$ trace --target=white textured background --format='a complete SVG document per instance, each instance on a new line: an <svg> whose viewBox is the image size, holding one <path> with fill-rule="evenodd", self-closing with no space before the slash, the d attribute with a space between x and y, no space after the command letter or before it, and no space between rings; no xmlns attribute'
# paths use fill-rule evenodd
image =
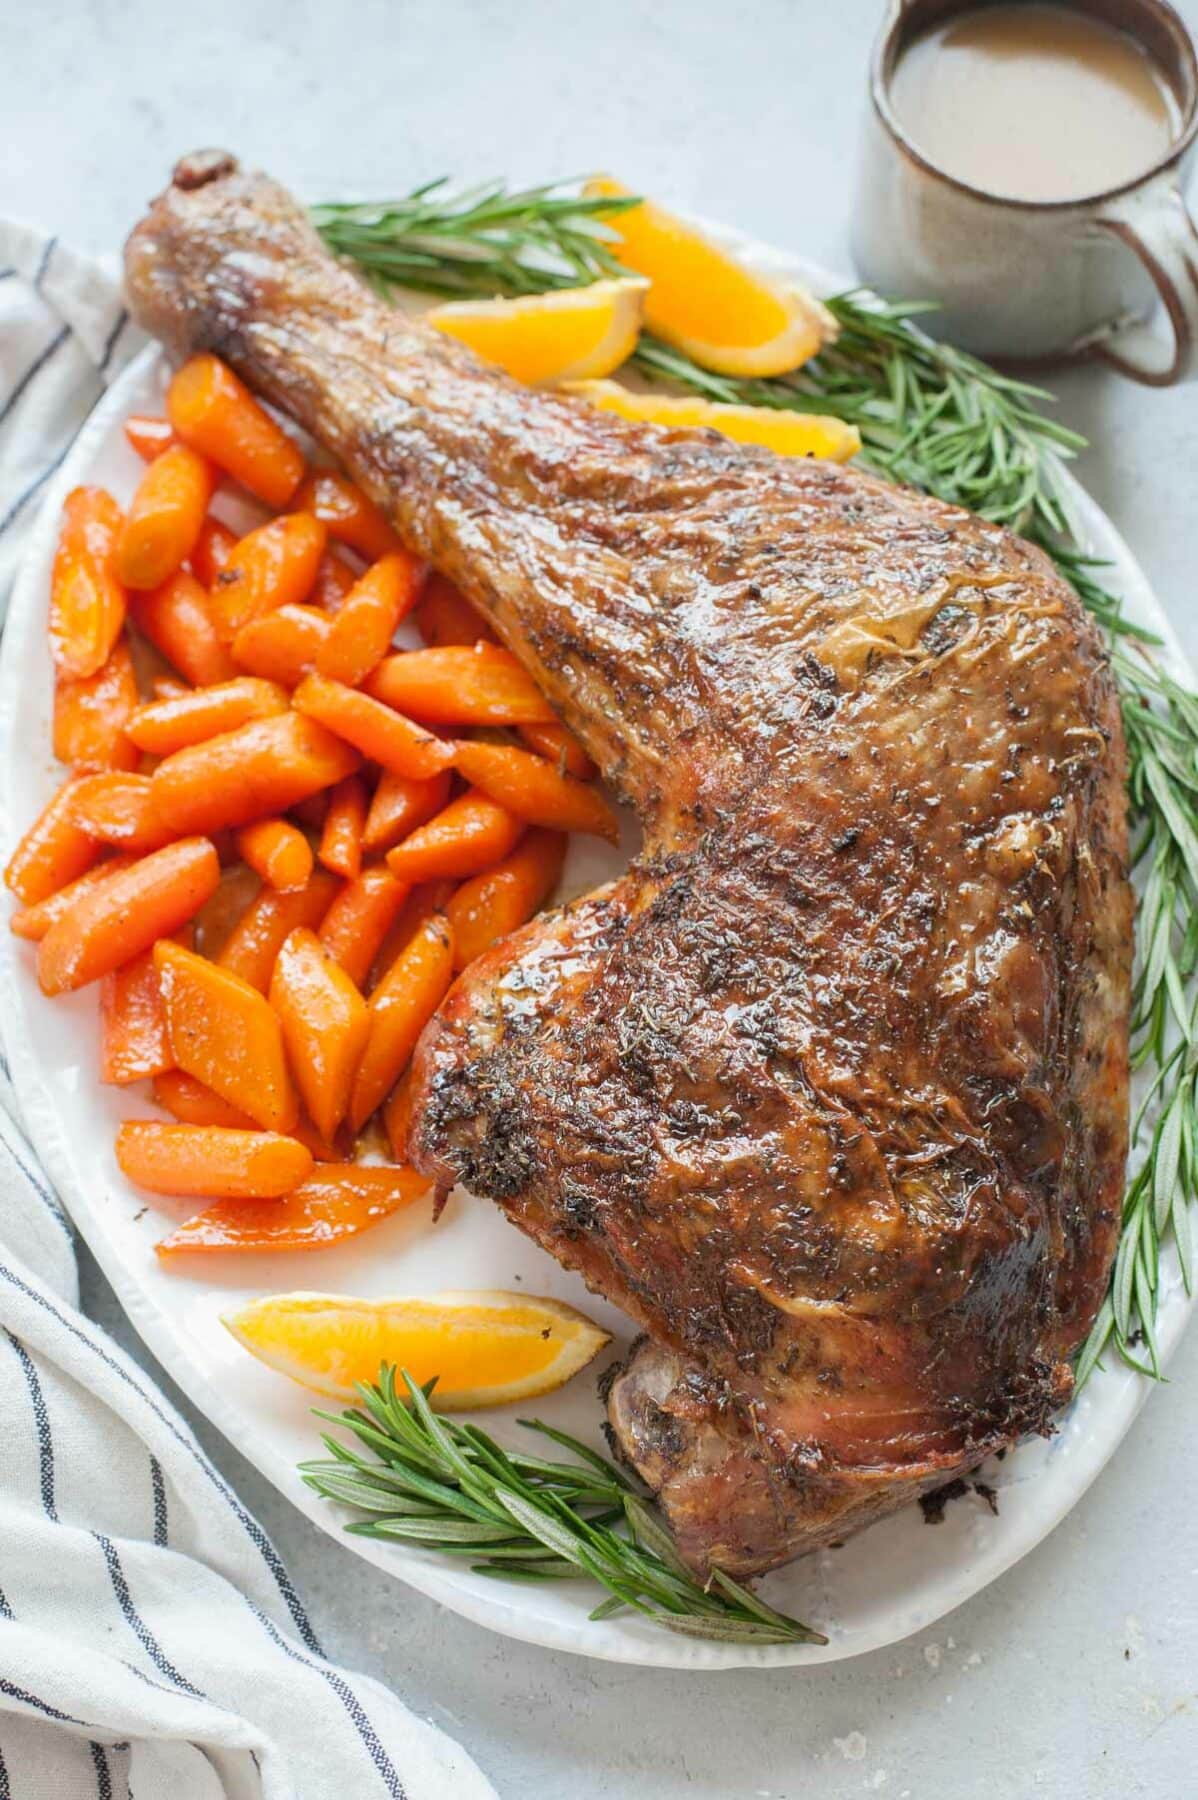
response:
<svg viewBox="0 0 1198 1800"><path fill-rule="evenodd" d="M881 0L613 0L592 8L546 0L440 0L440 4L313 4L308 0L72 0L66 5L0 0L0 211L36 218L82 246L113 250L182 149L218 142L269 168L309 199L385 194L438 174L535 180L608 166L631 184L847 268L846 216L868 50ZM1014 1572L924 1636L871 1657L821 1670L696 1676L611 1667L508 1643L450 1616L356 1561L300 1518L199 1420L200 1436L279 1542L332 1650L381 1676L465 1741L504 1796L546 1800L807 1800L882 1793L887 1800L1178 1799L1198 1793L1198 1338L1194 1331L1110 1468L1066 1523ZM1198 387L1157 395L1091 369L1058 380L1062 417L1093 440L1079 473L1129 539L1198 662ZM138 1354L109 1290L92 1266L85 1287L89 1308ZM1198 29L1198 0L1181 0L1182 13Z"/></svg>

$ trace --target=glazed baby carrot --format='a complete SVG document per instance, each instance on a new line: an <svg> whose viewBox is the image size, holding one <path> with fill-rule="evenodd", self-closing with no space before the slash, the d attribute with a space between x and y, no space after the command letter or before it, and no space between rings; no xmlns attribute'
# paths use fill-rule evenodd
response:
<svg viewBox="0 0 1198 1800"><path fill-rule="evenodd" d="M278 955L270 987L270 1003L279 1018L292 1075L320 1137L332 1140L349 1106L351 1087L371 1028L366 1003L351 979L310 930L297 930L288 937Z"/></svg>
<svg viewBox="0 0 1198 1800"><path fill-rule="evenodd" d="M356 583L355 573L344 560L329 549L321 560L310 598L311 604L326 610L329 614L335 614Z"/></svg>
<svg viewBox="0 0 1198 1800"><path fill-rule="evenodd" d="M312 673L295 690L292 703L298 712L316 720L384 768L411 777L426 778L448 767L454 760L453 746L423 729L385 705L348 686Z"/></svg>
<svg viewBox="0 0 1198 1800"><path fill-rule="evenodd" d="M231 640L244 625L279 606L304 602L312 589L326 543L325 527L308 513L295 513L276 518L250 532L236 544L210 589L213 615L219 635L226 641Z"/></svg>
<svg viewBox="0 0 1198 1800"><path fill-rule="evenodd" d="M180 570L156 590L132 596L132 614L137 627L179 674L195 686L207 686L232 679L240 672L216 633L208 595L193 574Z"/></svg>
<svg viewBox="0 0 1198 1800"><path fill-rule="evenodd" d="M123 429L127 440L133 450L147 462L151 462L178 440L168 419L146 415L131 415L125 420Z"/></svg>
<svg viewBox="0 0 1198 1800"><path fill-rule="evenodd" d="M500 646L480 641L472 646L451 646L399 652L384 659L365 683L365 692L402 712L429 724L498 726L554 722L552 708L510 652Z"/></svg>
<svg viewBox="0 0 1198 1800"><path fill-rule="evenodd" d="M328 909L319 928L319 936L327 951L346 971L359 988L363 985L380 946L408 896L409 883L398 880L383 864L365 870L355 881L347 885Z"/></svg>
<svg viewBox="0 0 1198 1800"><path fill-rule="evenodd" d="M405 1163L409 1160L408 1144L411 1121L411 1072L410 1067L396 1084L383 1109L383 1122L392 1156L397 1163Z"/></svg>
<svg viewBox="0 0 1198 1800"><path fill-rule="evenodd" d="M217 1126L240 1130L257 1130L255 1122L245 1113L220 1097L193 1076L173 1067L153 1078L151 1092L154 1102L180 1122L202 1126Z"/></svg>
<svg viewBox="0 0 1198 1800"><path fill-rule="evenodd" d="M479 873L509 854L525 830L524 822L506 807L473 788L452 801L432 819L415 830L387 854L387 864L396 877L411 882L447 877L461 878Z"/></svg>
<svg viewBox="0 0 1198 1800"><path fill-rule="evenodd" d="M238 540L233 530L221 521L210 515L204 520L189 559L191 570L205 588L209 589L226 565Z"/></svg>
<svg viewBox="0 0 1198 1800"><path fill-rule="evenodd" d="M151 462L142 478L127 512L117 544L116 574L125 587L143 590L159 587L192 554L202 527L217 477L210 463L187 445L176 442Z"/></svg>
<svg viewBox="0 0 1198 1800"><path fill-rule="evenodd" d="M54 687L53 750L58 760L80 772L135 769L139 759L138 750L126 734L126 726L140 699L128 642L122 634L102 667L89 677L70 679L57 674Z"/></svg>
<svg viewBox="0 0 1198 1800"><path fill-rule="evenodd" d="M469 646L480 640L494 641L494 634L478 612L446 578L434 572L428 579L416 610L416 620L422 636L430 647L461 645Z"/></svg>
<svg viewBox="0 0 1198 1800"><path fill-rule="evenodd" d="M35 904L19 910L10 918L10 931L16 936L29 941L40 941L54 924L81 899L99 885L130 865L134 859L127 855L115 855L98 864L79 877Z"/></svg>
<svg viewBox="0 0 1198 1800"><path fill-rule="evenodd" d="M449 799L450 777L447 772L420 781L383 771L371 800L362 835L362 846L364 851L381 851L391 847L442 809Z"/></svg>
<svg viewBox="0 0 1198 1800"><path fill-rule="evenodd" d="M369 562L403 550L400 540L381 512L347 477L333 470L321 469L308 473L294 496L293 505L310 511L325 524L331 536L348 545Z"/></svg>
<svg viewBox="0 0 1198 1800"><path fill-rule="evenodd" d="M517 929L536 912L559 879L566 845L563 835L536 829L530 831L511 854L493 868L463 883L449 901L445 910L454 930L456 968L460 970L499 939Z"/></svg>
<svg viewBox="0 0 1198 1800"><path fill-rule="evenodd" d="M5 870L5 883L28 907L36 904L85 873L101 856L101 846L75 823L72 814L73 795L82 778L72 777L63 783L17 845Z"/></svg>
<svg viewBox="0 0 1198 1800"><path fill-rule="evenodd" d="M234 827L288 810L293 804L352 773L359 763L354 751L318 723L293 711L259 720L174 753L159 764L152 777L158 814L176 832L208 831L223 827Z"/></svg>
<svg viewBox="0 0 1198 1800"><path fill-rule="evenodd" d="M154 945L170 1041L176 1066L195 1077L269 1131L289 1131L297 1116L296 1098L287 1069L279 1021L260 992L232 973L166 940Z"/></svg>
<svg viewBox="0 0 1198 1800"><path fill-rule="evenodd" d="M618 841L619 825L613 809L599 790L558 772L537 754L507 746L471 741L457 744L456 765L463 776L504 806L530 823L554 830L573 831L600 836L614 843Z"/></svg>
<svg viewBox="0 0 1198 1800"><path fill-rule="evenodd" d="M398 956L428 919L439 913L444 913L457 884L450 878L418 884L413 887L379 947L373 960L363 991L372 994L386 975Z"/></svg>
<svg viewBox="0 0 1198 1800"><path fill-rule="evenodd" d="M264 886L228 937L217 959L219 966L238 976L263 994L268 990L275 961L282 944L292 931L301 927L316 930L328 913L341 885L333 875L321 868L316 868L304 888L290 892L280 892Z"/></svg>
<svg viewBox="0 0 1198 1800"><path fill-rule="evenodd" d="M357 1131L384 1100L406 1066L422 1030L446 993L453 977L454 951L452 929L444 915L435 915L423 924L396 960L370 1000L370 1031L353 1084L348 1117L352 1128Z"/></svg>
<svg viewBox="0 0 1198 1800"><path fill-rule="evenodd" d="M185 1253L202 1254L318 1250L362 1232L429 1191L428 1180L411 1169L347 1164L320 1165L298 1189L274 1202L225 1201L187 1221L156 1246L157 1255L166 1262Z"/></svg>
<svg viewBox="0 0 1198 1800"><path fill-rule="evenodd" d="M153 952L148 949L103 977L100 987L101 1050L100 1059L100 1080L108 1084L125 1085L140 1079L157 1077L174 1066ZM193 935L189 926L177 937L190 949Z"/></svg>
<svg viewBox="0 0 1198 1800"><path fill-rule="evenodd" d="M424 574L424 566L403 551L386 556L372 565L344 598L328 636L318 652L316 666L319 673L354 687L384 659L397 627L416 599Z"/></svg>
<svg viewBox="0 0 1198 1800"><path fill-rule="evenodd" d="M534 724L521 723L518 728L520 736L528 746L558 768L560 773L572 775L583 781L592 780L596 773L596 766L572 732L559 722Z"/></svg>
<svg viewBox="0 0 1198 1800"><path fill-rule="evenodd" d="M361 869L362 837L366 813L366 788L360 776L352 774L330 791L318 853L319 859L327 868L351 881L356 879Z"/></svg>
<svg viewBox="0 0 1198 1800"><path fill-rule="evenodd" d="M295 687L314 666L321 647L332 630L333 620L312 605L286 605L266 614L242 627L232 641L232 657L238 666L256 675L274 680L289 688Z"/></svg>
<svg viewBox="0 0 1198 1800"><path fill-rule="evenodd" d="M143 950L178 929L189 920L219 884L220 871L215 849L206 838L189 838L147 855L89 892L45 933L38 950L38 978L44 992L51 995L78 988L137 956Z"/></svg>
<svg viewBox="0 0 1198 1800"><path fill-rule="evenodd" d="M170 675L160 675L153 678L151 685L152 694L156 701L177 699L189 695L194 691L189 684Z"/></svg>
<svg viewBox="0 0 1198 1800"><path fill-rule="evenodd" d="M293 825L284 819L274 818L257 821L242 828L237 834L237 848L242 859L269 887L282 891L296 891L304 888L313 870L313 854L307 838Z"/></svg>
<svg viewBox="0 0 1198 1800"><path fill-rule="evenodd" d="M73 680L94 675L105 663L121 631L126 614L126 597L116 572L116 549L124 518L120 509L107 491L97 487L79 487L70 492L64 506L64 520L52 569L49 620L50 648L58 673Z"/></svg>
<svg viewBox="0 0 1198 1800"><path fill-rule="evenodd" d="M209 687L186 691L181 695L139 707L127 724L128 735L139 749L163 758L178 750L231 731L252 720L286 712L289 704L287 692L275 683L249 676L242 676Z"/></svg>
<svg viewBox="0 0 1198 1800"><path fill-rule="evenodd" d="M161 821L155 807L151 778L137 773L106 773L84 776L76 785L70 803L72 817L77 826L95 840L137 855L143 855L162 846L177 834Z"/></svg>
<svg viewBox="0 0 1198 1800"><path fill-rule="evenodd" d="M210 354L194 355L174 376L167 395L168 417L179 437L206 456L267 505L278 509L289 504L304 474L304 460L301 451L226 365Z"/></svg>
<svg viewBox="0 0 1198 1800"><path fill-rule="evenodd" d="M273 1132L153 1121L127 1121L120 1126L116 1140L116 1159L124 1174L138 1187L157 1194L255 1199L279 1197L300 1186L312 1170L313 1159L306 1147L291 1137Z"/></svg>

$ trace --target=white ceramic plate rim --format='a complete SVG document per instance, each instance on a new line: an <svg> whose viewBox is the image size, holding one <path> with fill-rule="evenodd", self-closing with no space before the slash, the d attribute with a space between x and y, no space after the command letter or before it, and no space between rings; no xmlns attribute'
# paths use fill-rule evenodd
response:
<svg viewBox="0 0 1198 1800"><path fill-rule="evenodd" d="M830 1644L749 1648L680 1638L631 1619L589 1624L580 1611L564 1621L529 1616L525 1589L496 1584L482 1595L462 1589L455 1568L419 1552L342 1535L342 1517L301 1483L291 1462L273 1453L248 1413L200 1369L180 1316L126 1266L102 1200L104 1186L80 1167L63 1114L30 1047L15 941L0 933L2 970L11 1003L0 1022L11 1071L30 1135L53 1181L142 1338L190 1399L250 1461L314 1523L365 1559L474 1622L516 1639L600 1659L640 1665L704 1670L813 1664L866 1653L925 1628L967 1600L1035 1547L1080 1499L1122 1439L1150 1391L1150 1384L1118 1364L1098 1373L1071 1412L1069 1479L1044 1485L1044 1502L1019 1527L1001 1532L981 1555L937 1572L898 1615L882 1615L871 1630L838 1641L833 1620ZM0 753L4 767L4 814L10 841L14 835L16 771L20 748L13 739L17 700L26 671L38 666L48 573L62 500L70 489L87 478L99 450L161 352L151 345L130 365L97 406L48 490L16 585L0 654ZM1168 664L1181 678L1190 679L1185 657L1141 569L1105 515L1066 472L1065 486L1084 540L1108 561L1131 614L1161 634ZM712 231L751 260L827 294L850 285L801 260L714 226ZM1168 1258L1159 1334L1162 1358L1171 1356L1193 1308Z"/></svg>

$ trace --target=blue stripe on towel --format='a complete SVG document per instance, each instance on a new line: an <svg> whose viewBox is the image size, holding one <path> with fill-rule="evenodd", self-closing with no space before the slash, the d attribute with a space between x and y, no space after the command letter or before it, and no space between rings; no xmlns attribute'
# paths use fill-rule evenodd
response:
<svg viewBox="0 0 1198 1800"><path fill-rule="evenodd" d="M71 336L70 328L65 325L39 354L17 382L0 411L0 425L7 418L30 384L61 347Z"/></svg>
<svg viewBox="0 0 1198 1800"><path fill-rule="evenodd" d="M47 1516L57 1524L54 1473L54 1453L48 1413L37 1370L25 1347L6 1327L5 1333L21 1364L31 1398L39 1449L39 1473L42 1504Z"/></svg>
<svg viewBox="0 0 1198 1800"><path fill-rule="evenodd" d="M134 1633L155 1665L175 1686L197 1699L205 1699L201 1691L176 1669L135 1607L116 1548L106 1535L98 1531L91 1534L100 1546L104 1555L113 1589L122 1612Z"/></svg>

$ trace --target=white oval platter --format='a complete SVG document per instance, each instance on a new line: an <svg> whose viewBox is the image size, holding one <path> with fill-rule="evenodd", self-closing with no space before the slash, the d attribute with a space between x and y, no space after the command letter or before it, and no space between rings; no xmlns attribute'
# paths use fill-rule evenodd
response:
<svg viewBox="0 0 1198 1800"><path fill-rule="evenodd" d="M814 1554L765 1579L763 1597L828 1633L828 1645L751 1648L680 1638L627 1614L592 1624L585 1615L600 1597L584 1583L506 1586L431 1553L341 1534L348 1515L316 1497L294 1473L300 1459L319 1453L312 1395L249 1359L220 1324L220 1312L251 1295L304 1289L374 1295L500 1286L553 1295L579 1305L614 1333L613 1357L629 1343L628 1322L504 1221L495 1207L457 1192L434 1228L425 1203L330 1252L252 1258L186 1273L161 1269L152 1245L186 1208L147 1203L121 1176L111 1150L118 1120L148 1113L146 1100L99 1084L97 1002L93 989L50 1003L38 991L31 948L2 932L3 1038L30 1135L65 1202L145 1342L194 1403L304 1514L364 1558L466 1617L511 1638L627 1664L704 1670L810 1664L856 1656L925 1628L976 1593L1038 1544L1073 1507L1115 1450L1150 1391L1150 1384L1110 1358L1048 1439L1028 1442L986 1471L998 1513L974 1493L948 1507L942 1524L930 1529L916 1506L850 1540L842 1549ZM5 856L61 778L51 752L51 671L45 629L49 576L62 499L81 481L99 482L127 500L141 467L124 441L120 423L131 411L161 411L166 370L163 355L150 346L128 367L91 416L44 501L13 597L0 659L0 777ZM1132 616L1162 635L1170 667L1187 678L1186 663L1141 569L1106 517L1071 478L1065 477L1081 532L1104 558ZM592 1371L534 1407L540 1417L602 1448L601 1412ZM709 226L748 260L827 294L851 285L793 257ZM1175 1347L1191 1310L1171 1249L1164 1256L1159 1338L1164 1357ZM611 851L575 845L562 891L578 894L615 872ZM510 1442L523 1438L511 1408L484 1416L489 1429Z"/></svg>

